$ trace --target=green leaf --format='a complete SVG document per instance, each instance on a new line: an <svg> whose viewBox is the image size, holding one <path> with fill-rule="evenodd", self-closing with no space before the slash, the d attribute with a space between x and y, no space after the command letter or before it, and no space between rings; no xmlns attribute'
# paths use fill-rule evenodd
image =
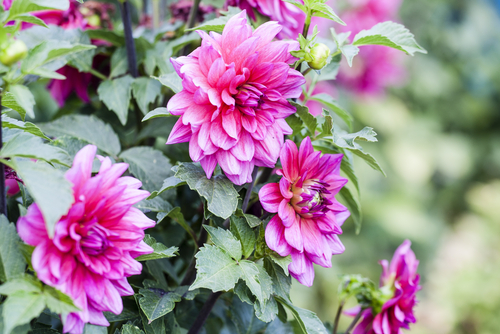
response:
<svg viewBox="0 0 500 334"><path fill-rule="evenodd" d="M48 233L51 238L54 235L55 225L63 215L67 213L74 200L72 188L73 184L64 177L64 173L60 170L55 169L44 163L38 162L36 163L30 160L9 160L7 164L14 169L23 181L30 194L34 199L42 213Z"/></svg>
<svg viewBox="0 0 500 334"><path fill-rule="evenodd" d="M39 293L21 291L14 294L10 295L4 303L3 306L4 334L9 334L16 327L30 322L34 318L38 316L45 308L45 299L43 295Z"/></svg>
<svg viewBox="0 0 500 334"><path fill-rule="evenodd" d="M122 125L126 125L127 121L129 106L131 95L131 86L134 79L129 75L127 75L116 79L103 81L98 87L97 92L101 101L105 104L108 109L113 111L118 117Z"/></svg>
<svg viewBox="0 0 500 334"><path fill-rule="evenodd" d="M33 276L25 274L21 274L23 275L16 278L8 279L10 280L0 286L0 294L8 296L20 292L42 292L42 283ZM23 267L23 273L24 271L24 265Z"/></svg>
<svg viewBox="0 0 500 334"><path fill-rule="evenodd" d="M9 11L9 15L7 21L13 20L18 16L22 14L43 10L51 9L66 10L69 8L69 0L14 0Z"/></svg>
<svg viewBox="0 0 500 334"><path fill-rule="evenodd" d="M162 185L164 180L172 174L171 170L171 165L168 159L164 156L162 152L149 147L141 146L137 146L122 152L119 157L129 164L130 172L143 183L143 188L151 192L159 189Z"/></svg>
<svg viewBox="0 0 500 334"><path fill-rule="evenodd" d="M128 61L127 57L126 48L125 47L121 47L116 49L111 58L111 69L109 77L112 78L119 76L126 73L128 69Z"/></svg>
<svg viewBox="0 0 500 334"><path fill-rule="evenodd" d="M138 327L134 325L130 324L125 324L122 326L121 333L122 334L144 334L144 331L143 331Z"/></svg>
<svg viewBox="0 0 500 334"><path fill-rule="evenodd" d="M329 111L325 109L323 109L324 119L324 121L322 125L321 132L320 134L316 136L316 139L319 139L325 137L330 136L331 133L333 128L333 118L329 115Z"/></svg>
<svg viewBox="0 0 500 334"><path fill-rule="evenodd" d="M303 124L302 120L295 114L292 114L285 119L288 125L292 128L293 132L292 136L295 136L301 133L302 128Z"/></svg>
<svg viewBox="0 0 500 334"><path fill-rule="evenodd" d="M237 262L233 260L229 254L220 248L214 245L204 245L195 256L197 260L196 263L197 274L196 279L189 289L192 290L199 288L205 288L210 289L214 292L221 291L227 291L233 288L241 276L241 271Z"/></svg>
<svg viewBox="0 0 500 334"><path fill-rule="evenodd" d="M62 149L43 143L41 138L35 136L24 132L20 132L8 141L4 145L0 150L0 156L3 158L11 158L18 157L29 158L47 161L48 162L61 164L70 167L71 163L71 160L68 154Z"/></svg>
<svg viewBox="0 0 500 334"><path fill-rule="evenodd" d="M382 45L397 49L413 56L416 52L427 53L427 51L420 46L416 41L412 33L402 25L391 21L382 22L377 24L368 30L363 30L354 37L353 45L357 46L370 45Z"/></svg>
<svg viewBox="0 0 500 334"><path fill-rule="evenodd" d="M212 176L212 179L207 179L205 173L201 167L193 163L183 163L178 166L174 166L173 169L176 177L186 182L191 190L196 190L199 194L207 200L208 210L217 216L227 220L236 210L238 202L238 194L234 188L233 184L223 175Z"/></svg>
<svg viewBox="0 0 500 334"><path fill-rule="evenodd" d="M76 53L97 48L93 45L89 45L77 43L72 43L61 40L48 40L41 43L29 51L27 57L23 60L21 68L22 72L29 75L35 69L51 61Z"/></svg>
<svg viewBox="0 0 500 334"><path fill-rule="evenodd" d="M5 127L13 129L20 129L39 137L50 141L50 138L44 135L40 128L34 124L30 122L23 122L5 115L1 115L2 122L2 126Z"/></svg>
<svg viewBox="0 0 500 334"><path fill-rule="evenodd" d="M353 158L352 153L349 151L343 150L344 156L341 165L341 169L347 176L351 182L355 187L359 195L360 191L358 181L358 179L354 171Z"/></svg>
<svg viewBox="0 0 500 334"><path fill-rule="evenodd" d="M273 291L272 280L263 267L252 262L247 260L243 260L239 263L242 273L241 278L244 280L247 286L260 303L264 304L268 300L270 296Z"/></svg>
<svg viewBox="0 0 500 334"><path fill-rule="evenodd" d="M346 205L350 212L355 225L356 230L356 234L360 234L359 233L361 229L362 217L361 206L357 198L354 196L349 188L344 186L340 191L340 195L344 200Z"/></svg>
<svg viewBox="0 0 500 334"><path fill-rule="evenodd" d="M179 93L183 88L182 84L182 80L176 72L172 72L170 73L164 74L159 77L152 77L157 80L163 85L167 87L173 91L175 93Z"/></svg>
<svg viewBox="0 0 500 334"><path fill-rule="evenodd" d="M255 316L254 311L252 306L241 302L234 296L229 310L232 322L234 323L235 330L229 332L236 334L258 334L263 332L266 327L266 323L259 321Z"/></svg>
<svg viewBox="0 0 500 334"><path fill-rule="evenodd" d="M134 297L138 306L139 306L139 311L143 327L146 334L165 334L166 332L165 323L164 319L158 319L150 323L143 311L140 308L139 301L140 295L135 293Z"/></svg>
<svg viewBox="0 0 500 334"><path fill-rule="evenodd" d="M230 218L230 229L233 235L240 241L244 258L248 258L252 253L255 247L256 240L254 231L250 227L247 222L246 219L232 216Z"/></svg>
<svg viewBox="0 0 500 334"><path fill-rule="evenodd" d="M276 300L289 309L295 318L299 325L299 327L304 334L329 334L325 327L321 321L316 314L308 310L297 307L293 305L290 301L285 299L281 297L276 297Z"/></svg>
<svg viewBox="0 0 500 334"><path fill-rule="evenodd" d="M207 231L210 235L211 239L214 244L228 253L234 260L239 261L242 257L242 248L241 244L229 230L225 230L219 227L217 228L206 225L202 225Z"/></svg>
<svg viewBox="0 0 500 334"><path fill-rule="evenodd" d="M305 13L307 14L307 10L308 11L306 6L300 2L293 0L283 0L283 1L294 5L300 9Z"/></svg>
<svg viewBox="0 0 500 334"><path fill-rule="evenodd" d="M151 195L146 199L152 199L166 191L173 188L186 184L187 183L183 181L174 176L172 176L165 179L162 186L160 190L151 192Z"/></svg>
<svg viewBox="0 0 500 334"><path fill-rule="evenodd" d="M317 120L313 115L309 113L309 111L308 107L299 104L294 102L290 102L297 110L297 114L300 118L309 131L313 137L315 136L317 124Z"/></svg>
<svg viewBox="0 0 500 334"><path fill-rule="evenodd" d="M278 306L276 300L272 297L264 303L257 301L254 305L255 312L255 316L260 320L264 322L268 323L274 320L275 319L278 312Z"/></svg>
<svg viewBox="0 0 500 334"><path fill-rule="evenodd" d="M271 278L274 291L274 294L288 300L290 291L291 283L291 277L285 274L283 270L280 265L276 264L274 261L269 259L266 256L264 259L264 267L267 272Z"/></svg>
<svg viewBox="0 0 500 334"><path fill-rule="evenodd" d="M156 80L150 78L140 77L141 78L136 78L132 84L132 89L133 95L136 100L139 107L145 116L149 110L149 104L154 102L161 94L161 84Z"/></svg>
<svg viewBox="0 0 500 334"><path fill-rule="evenodd" d="M285 257L283 257L275 253L271 253L269 257L271 260L282 268L285 275L288 276L289 274L288 266L292 261L291 257L290 255Z"/></svg>
<svg viewBox="0 0 500 334"><path fill-rule="evenodd" d="M16 20L29 23L36 25L42 26L43 27L48 28L48 27L44 21L37 17L27 13L25 14L21 14L17 15Z"/></svg>
<svg viewBox="0 0 500 334"><path fill-rule="evenodd" d="M313 11L313 16L326 18L333 21L345 26L346 25L336 14L331 7L326 4L327 3L316 2L310 7Z"/></svg>
<svg viewBox="0 0 500 334"><path fill-rule="evenodd" d="M83 334L107 334L107 328L103 326L91 325L93 324L86 323L84 327Z"/></svg>
<svg viewBox="0 0 500 334"><path fill-rule="evenodd" d="M203 22L202 24L196 27L185 30L188 31L200 30L207 31L212 31L222 33L223 29L230 18L242 11L238 8L234 7L228 7L228 12L221 12L221 14L225 15L218 18Z"/></svg>
<svg viewBox="0 0 500 334"><path fill-rule="evenodd" d="M119 47L125 44L125 37L121 35L114 31L102 29L89 29L84 32L92 39L103 40L109 42L115 46Z"/></svg>
<svg viewBox="0 0 500 334"><path fill-rule="evenodd" d="M73 312L78 312L82 310L75 306L72 300L69 296L54 288L49 286L44 286L43 293L45 298L45 302L47 306L52 312L60 314L67 314Z"/></svg>
<svg viewBox="0 0 500 334"><path fill-rule="evenodd" d="M164 117L170 117L174 116L172 115L168 112L167 108L163 107L159 107L148 113L146 115L142 120L142 122L155 118Z"/></svg>
<svg viewBox="0 0 500 334"><path fill-rule="evenodd" d="M35 116L33 108L35 104L34 96L31 92L26 86L20 85L9 85L9 91L5 93L2 99L2 106L12 109L19 113L23 121L24 121L26 114L32 118L35 118Z"/></svg>
<svg viewBox="0 0 500 334"><path fill-rule="evenodd" d="M353 45L343 45L345 46L341 46L340 49L342 53L346 58L349 66L352 67L353 59L359 52L360 51L359 48Z"/></svg>
<svg viewBox="0 0 500 334"><path fill-rule="evenodd" d="M155 260L155 259L168 258L174 257L178 251L178 247L170 247L170 248L166 246L161 243L156 242L154 238L147 234L146 234L144 238L145 243L153 248L154 252L149 254L141 255L134 260L140 261Z"/></svg>
<svg viewBox="0 0 500 334"><path fill-rule="evenodd" d="M168 292L158 289L154 292L149 289L139 289L139 294L143 295L139 299L139 304L142 310L148 319L149 320L149 324L153 321L167 314L173 310L175 306L175 303L181 301L181 295L171 291Z"/></svg>
<svg viewBox="0 0 500 334"><path fill-rule="evenodd" d="M355 133L348 133L342 130L335 125L334 126L332 133L333 142L335 146L346 149L352 152L365 160L372 168L381 172L385 176L386 174L372 155L368 153L364 152L363 148L354 140L360 140L372 142L376 142L378 140L375 138L376 134L371 127L366 127L361 130Z"/></svg>
<svg viewBox="0 0 500 334"><path fill-rule="evenodd" d="M101 150L113 156L117 156L121 149L118 137L110 126L94 116L78 115L67 115L69 116L64 116L52 122L39 124L40 128L49 136L56 137L66 135L74 137L95 145Z"/></svg>
<svg viewBox="0 0 500 334"><path fill-rule="evenodd" d="M261 219L253 215L249 214L243 214L243 219L244 217L246 221L251 228L254 228L258 226L262 223Z"/></svg>
<svg viewBox="0 0 500 334"><path fill-rule="evenodd" d="M311 100L313 100L317 101L321 103L325 106L331 111L336 113L348 126L350 129L352 126L352 116L340 106L336 100L328 94L324 93L321 93L310 97Z"/></svg>
<svg viewBox="0 0 500 334"><path fill-rule="evenodd" d="M39 76L43 78L55 79L62 80L66 80L66 78L65 76L54 71L48 70L44 68L37 68L30 72L30 74L31 74Z"/></svg>
<svg viewBox="0 0 500 334"><path fill-rule="evenodd" d="M7 218L3 215L0 215L0 229L2 232L0 235L0 280L3 282L7 281L22 275L25 271L26 263L20 249L19 250L20 239L16 231L16 228L14 224L8 222Z"/></svg>

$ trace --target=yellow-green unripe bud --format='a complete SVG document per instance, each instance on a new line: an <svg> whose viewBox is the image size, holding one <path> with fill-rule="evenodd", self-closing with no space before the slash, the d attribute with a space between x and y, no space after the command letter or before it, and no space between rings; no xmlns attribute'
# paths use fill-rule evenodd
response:
<svg viewBox="0 0 500 334"><path fill-rule="evenodd" d="M7 47L0 51L0 62L7 66L10 66L22 59L26 57L28 50L27 46L23 41L19 40L15 40L7 46Z"/></svg>
<svg viewBox="0 0 500 334"><path fill-rule="evenodd" d="M101 20L99 16L97 15L94 15L87 17L87 21L90 26L95 27L100 27L101 25Z"/></svg>
<svg viewBox="0 0 500 334"><path fill-rule="evenodd" d="M311 59L313 60L308 62L309 67L315 70L319 70L323 68L327 63L327 60L330 54L330 50L325 44L321 43L316 43L312 49L311 48L310 55L311 55L313 59Z"/></svg>

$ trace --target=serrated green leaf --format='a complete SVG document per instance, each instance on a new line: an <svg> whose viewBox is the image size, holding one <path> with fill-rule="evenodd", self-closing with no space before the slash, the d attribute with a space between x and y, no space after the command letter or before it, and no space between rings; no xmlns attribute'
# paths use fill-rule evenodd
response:
<svg viewBox="0 0 500 334"><path fill-rule="evenodd" d="M151 192L151 194L148 198L148 199L152 199L166 191L173 188L186 184L187 183L179 179L174 176L172 176L165 179L162 186L160 190Z"/></svg>
<svg viewBox="0 0 500 334"><path fill-rule="evenodd" d="M134 79L129 75L128 75L115 79L102 81L97 90L100 99L106 106L110 110L116 113L122 125L126 125L127 120L132 87L131 86Z"/></svg>
<svg viewBox="0 0 500 334"><path fill-rule="evenodd" d="M143 146L137 146L122 152L119 157L129 164L130 172L143 183L143 188L151 192L159 189L162 185L165 179L172 175L170 162L161 151L153 149L154 148Z"/></svg>
<svg viewBox="0 0 500 334"><path fill-rule="evenodd" d="M150 323L146 316L140 307L139 302L140 295L135 293L134 297L139 308L139 311L143 327L146 334L165 334L166 332L165 322L164 319L158 319Z"/></svg>
<svg viewBox="0 0 500 334"><path fill-rule="evenodd" d="M223 31L225 25L229 20L229 19L242 11L238 8L234 7L228 7L227 12L221 12L224 16L211 20L204 22L200 25L196 27L185 30L188 31L202 30L205 31L214 31L220 33Z"/></svg>
<svg viewBox="0 0 500 334"><path fill-rule="evenodd" d="M283 0L283 1L291 4L297 7L303 11L303 12L307 14L307 7L303 4L297 1L293 0Z"/></svg>
<svg viewBox="0 0 500 334"><path fill-rule="evenodd" d="M16 20L29 23L36 25L42 26L43 27L48 28L48 27L44 21L37 17L27 13L25 14L20 14L16 16Z"/></svg>
<svg viewBox="0 0 500 334"><path fill-rule="evenodd" d="M52 163L58 163L70 167L71 163L71 159L65 151L59 148L43 143L41 138L35 136L25 132L20 132L3 145L3 146L0 150L0 156L3 158L11 158L19 157L43 160Z"/></svg>
<svg viewBox="0 0 500 334"><path fill-rule="evenodd" d="M253 252L255 245L256 240L254 231L250 227L245 218L241 218L232 216L230 218L230 229L233 235L240 241L244 258L248 258Z"/></svg>
<svg viewBox="0 0 500 334"><path fill-rule="evenodd" d="M220 248L214 245L207 245L203 246L195 256L197 260L196 263L197 274L196 279L189 289L192 290L199 288L205 288L210 289L214 292L221 291L227 291L233 288L241 276L241 271L237 263L230 255Z"/></svg>
<svg viewBox="0 0 500 334"><path fill-rule="evenodd" d="M317 101L321 103L331 111L336 113L348 126L350 129L352 126L352 117L347 111L342 108L334 98L329 95L325 93L321 93L316 95L311 96L310 99ZM329 131L331 132L331 126ZM325 133L325 131L322 132Z"/></svg>
<svg viewBox="0 0 500 334"><path fill-rule="evenodd" d="M333 21L345 26L346 25L337 15L330 6L329 7L326 3L316 2L311 7L311 8L313 12L313 16L326 18Z"/></svg>
<svg viewBox="0 0 500 334"><path fill-rule="evenodd" d="M329 111L324 109L323 108L324 120L324 121L321 128L321 133L315 137L318 139L325 137L330 136L331 132L333 128L333 118L329 115Z"/></svg>
<svg viewBox="0 0 500 334"><path fill-rule="evenodd" d="M413 56L416 52L427 53L427 51L420 46L416 41L413 34L406 28L402 25L391 21L386 21L375 25L375 26L368 30L363 30L354 37L353 45L357 46L370 45L382 45L397 49Z"/></svg>
<svg viewBox="0 0 500 334"><path fill-rule="evenodd" d="M0 286L0 294L8 296L22 291L27 292L42 292L42 283L33 276L25 274L22 274L16 278L11 278L5 283Z"/></svg>
<svg viewBox="0 0 500 334"><path fill-rule="evenodd" d="M121 149L118 137L110 126L95 116L77 115L67 115L69 116L64 116L52 122L38 124L43 131L49 136L53 137L57 137L65 135L71 136L88 142L95 145L101 150L113 156L117 156Z"/></svg>
<svg viewBox="0 0 500 334"><path fill-rule="evenodd" d="M275 263L281 267L285 275L288 276L289 274L288 266L292 261L292 260L290 255L285 257L280 256L277 254L273 253L272 252L270 256L269 254L269 258Z"/></svg>
<svg viewBox="0 0 500 334"><path fill-rule="evenodd" d="M85 31L86 33L91 39L102 40L106 41L114 45L119 47L125 44L125 37L119 34L115 31L100 29L89 29Z"/></svg>
<svg viewBox="0 0 500 334"><path fill-rule="evenodd" d="M276 300L289 309L294 316L298 323L302 333L307 334L329 334L322 322L317 316L316 314L308 310L304 309L298 307L293 305L290 301L285 299L281 297L276 297Z"/></svg>
<svg viewBox="0 0 500 334"><path fill-rule="evenodd" d="M26 86L20 85L9 85L9 91L5 93L2 99L2 106L12 109L19 113L23 121L25 120L25 116L27 115L34 119L35 116L33 108L35 104L34 96L31 92Z"/></svg>
<svg viewBox="0 0 500 334"><path fill-rule="evenodd" d="M119 76L126 73L128 69L128 61L127 57L126 48L125 47L121 47L116 49L111 58L111 69L109 77L112 78Z"/></svg>
<svg viewBox="0 0 500 334"><path fill-rule="evenodd" d="M82 334L107 334L107 328L103 326L91 325L93 324L86 323Z"/></svg>
<svg viewBox="0 0 500 334"><path fill-rule="evenodd" d="M144 242L148 245L153 248L153 253L142 255L136 258L135 260L140 261L154 260L164 258L170 258L175 256L178 251L178 247L168 247L162 244L163 243L156 242L155 238L151 237L150 235L146 234L144 238Z"/></svg>
<svg viewBox="0 0 500 334"><path fill-rule="evenodd" d="M48 164L40 162L36 163L30 160L23 160L17 159L3 162L14 169L23 181L30 194L34 199L42 213L48 233L51 238L54 235L55 225L63 215L67 213L74 200L72 188L73 184L64 177L64 173L60 170L52 168Z"/></svg>
<svg viewBox="0 0 500 334"><path fill-rule="evenodd" d="M266 327L266 323L260 321L255 317L254 310L252 306L242 302L235 297L234 296L229 310L232 322L233 322L235 330L231 331L232 334L256 334L261 333Z"/></svg>
<svg viewBox="0 0 500 334"><path fill-rule="evenodd" d="M182 80L176 72L172 72L170 73L164 74L158 77L152 77L157 80L163 85L167 87L173 91L175 93L176 93L180 92L183 88L182 84Z"/></svg>
<svg viewBox="0 0 500 334"><path fill-rule="evenodd" d="M357 198L352 194L351 190L347 187L343 187L339 193L344 200L346 205L350 212L355 225L356 230L356 234L360 234L359 233L361 229L362 217L361 206Z"/></svg>
<svg viewBox="0 0 500 334"><path fill-rule="evenodd" d="M317 124L317 119L311 114L310 113L308 107L299 104L294 102L290 102L297 110L296 114L298 115L313 137L315 136Z"/></svg>
<svg viewBox="0 0 500 334"><path fill-rule="evenodd" d="M285 274L283 270L280 265L276 264L273 260L271 260L266 257L264 260L264 267L267 272L271 278L274 291L274 294L288 300L290 291L291 283L291 277Z"/></svg>
<svg viewBox="0 0 500 334"><path fill-rule="evenodd" d="M173 115L168 112L167 108L163 107L159 107L148 113L145 116L142 120L142 122L155 118L164 117L172 117Z"/></svg>
<svg viewBox="0 0 500 334"><path fill-rule="evenodd" d="M246 260L239 261L239 265L241 272L241 277L245 282L247 286L253 294L259 301L264 302L268 299L270 294L272 291L271 281L268 275L269 283L266 281L262 284L267 287L271 287L271 290L268 289L264 290L263 286L261 286L259 271L256 264L250 261Z"/></svg>
<svg viewBox="0 0 500 334"><path fill-rule="evenodd" d="M43 290L43 294L45 298L45 302L47 306L52 312L60 314L67 314L73 312L78 312L82 310L75 306L71 298L65 294L58 290L52 287L48 286L44 286Z"/></svg>
<svg viewBox="0 0 500 334"><path fill-rule="evenodd" d="M360 192L358 180L354 170L353 159L352 153L350 151L342 150L344 155L341 165L341 169L347 176L351 182L355 187L358 193Z"/></svg>
<svg viewBox="0 0 500 334"><path fill-rule="evenodd" d="M255 301L255 297L252 294L250 290L244 281L240 279L236 285L235 284L234 292L239 298L241 301L251 305L253 305Z"/></svg>
<svg viewBox="0 0 500 334"><path fill-rule="evenodd" d="M39 293L19 291L17 293L10 295L4 303L3 306L4 334L9 334L16 327L28 323L42 312L46 306L45 303L45 299L43 295Z"/></svg>
<svg viewBox="0 0 500 334"><path fill-rule="evenodd" d="M9 15L6 21L9 21L14 19L18 16L22 14L43 10L52 9L63 10L67 10L69 7L69 0L14 0L9 11Z"/></svg>
<svg viewBox="0 0 500 334"><path fill-rule="evenodd" d="M136 100L139 107L145 116L148 112L149 108L148 109L149 104L154 102L161 94L161 84L156 80L150 78L140 77L141 78L136 78L132 84L132 91L133 95Z"/></svg>
<svg viewBox="0 0 500 334"><path fill-rule="evenodd" d="M20 129L39 137L50 141L50 138L44 135L40 128L34 124L30 122L23 122L7 116L6 115L2 115L1 117L2 121L2 126L5 127L13 129Z"/></svg>
<svg viewBox="0 0 500 334"><path fill-rule="evenodd" d="M292 136L296 136L297 135L301 132L303 124L302 120L296 115L294 114L292 114L285 119L288 125L292 128L293 132Z"/></svg>
<svg viewBox="0 0 500 334"><path fill-rule="evenodd" d="M134 325L130 324L126 324L122 326L121 334L144 334L144 331L143 331L138 327Z"/></svg>
<svg viewBox="0 0 500 334"><path fill-rule="evenodd" d="M149 324L153 321L167 314L173 310L175 306L175 303L181 301L181 296L175 292L169 291L165 291L158 289L154 289L157 291L152 291L149 289L140 289L139 293L143 296L139 298L139 304L142 310L148 319L149 320Z"/></svg>
<svg viewBox="0 0 500 334"><path fill-rule="evenodd" d="M207 179L205 173L201 167L193 163L183 163L173 168L176 177L186 182L191 190L196 190L200 195L206 199L208 206L208 210L217 216L227 220L236 210L238 202L238 194L234 188L232 182L228 180L226 176L220 175L212 176L211 179Z"/></svg>
<svg viewBox="0 0 500 334"><path fill-rule="evenodd" d="M264 303L257 301L254 305L255 312L255 316L260 320L264 322L268 323L274 320L275 319L278 312L278 306L276 300L272 297Z"/></svg>
<svg viewBox="0 0 500 334"><path fill-rule="evenodd" d="M242 257L242 247L240 242L229 230L225 230L219 227L217 228L207 225L203 225L209 234L213 243L220 248L227 252L234 260L239 261Z"/></svg>
<svg viewBox="0 0 500 334"><path fill-rule="evenodd" d="M31 74L39 76L43 78L55 79L60 80L66 80L66 77L63 75L57 72L45 69L46 68L37 68L30 72L30 74Z"/></svg>
<svg viewBox="0 0 500 334"><path fill-rule="evenodd" d="M26 263L22 254L19 248L20 239L16 231L15 225L10 223L4 215L0 215L0 229L2 232L0 235L0 280L4 282L20 276L25 272Z"/></svg>

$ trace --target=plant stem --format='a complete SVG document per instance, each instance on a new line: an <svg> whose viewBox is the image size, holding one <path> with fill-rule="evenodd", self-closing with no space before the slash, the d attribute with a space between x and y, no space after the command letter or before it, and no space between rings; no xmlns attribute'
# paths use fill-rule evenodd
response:
<svg viewBox="0 0 500 334"><path fill-rule="evenodd" d="M258 171L258 167L256 166L253 171L252 176L252 181L249 186L242 204L242 211L245 213L247 209L248 204L251 196L254 185L256 180L255 181Z"/></svg>
<svg viewBox="0 0 500 334"><path fill-rule="evenodd" d="M338 326L340 317L342 313L342 310L344 306L344 301L342 301L339 305L339 307L338 307L334 322L332 334L337 334Z"/></svg>
<svg viewBox="0 0 500 334"><path fill-rule="evenodd" d="M193 282L195 278L196 270L195 266L196 264L196 258L193 258L180 285L182 286L185 285L191 285ZM196 251L201 247L203 246L207 239L207 232L204 226L207 222L204 218L203 220L199 236L197 242L197 247Z"/></svg>
<svg viewBox="0 0 500 334"><path fill-rule="evenodd" d="M90 73L98 78L102 80L107 80L108 78L104 75L101 73L97 71L92 68L89 70L89 74Z"/></svg>
<svg viewBox="0 0 500 334"><path fill-rule="evenodd" d="M354 327L360 318L364 310L362 307L351 323L347 329L344 334L349 334L350 332Z"/></svg>
<svg viewBox="0 0 500 334"><path fill-rule="evenodd" d="M130 74L135 78L138 76L137 61L134 39L132 33L132 24L131 19L130 6L129 2L126 0L122 3L121 10L122 8L122 18L124 26L124 30L126 46L129 69Z"/></svg>
<svg viewBox="0 0 500 334"><path fill-rule="evenodd" d="M310 26L312 13L309 11L308 10L307 16L305 21L303 30L302 34L304 38L307 38L308 32Z"/></svg>
<svg viewBox="0 0 500 334"><path fill-rule="evenodd" d="M304 76L308 74L312 69L313 68L308 67L310 68L308 68L301 74Z"/></svg>
<svg viewBox="0 0 500 334"><path fill-rule="evenodd" d="M196 21L197 16L200 2L200 0L194 0L194 2L191 8L189 15L187 27L188 29L193 28Z"/></svg>
<svg viewBox="0 0 500 334"><path fill-rule="evenodd" d="M153 0L152 3L153 21L153 28L155 31L159 28L160 24L160 0Z"/></svg>
<svg viewBox="0 0 500 334"><path fill-rule="evenodd" d="M217 300L220 296L222 293L220 290L219 292L211 293L207 300L200 311L199 315L198 316L191 327L188 332L188 334L198 334L208 317L211 311Z"/></svg>
<svg viewBox="0 0 500 334"><path fill-rule="evenodd" d="M0 213L6 216L7 216L6 196L5 181L5 168L4 164L0 163ZM3 145L2 130L2 121L0 117L0 149L1 149ZM1 100L2 96L0 94L0 107L1 105Z"/></svg>

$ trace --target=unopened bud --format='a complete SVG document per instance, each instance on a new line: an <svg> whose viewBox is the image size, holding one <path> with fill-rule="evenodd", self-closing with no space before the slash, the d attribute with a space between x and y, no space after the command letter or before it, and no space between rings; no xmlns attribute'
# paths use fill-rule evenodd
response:
<svg viewBox="0 0 500 334"><path fill-rule="evenodd" d="M308 62L309 67L315 70L319 70L323 68L327 63L327 60L330 54L330 50L325 44L321 43L316 43L312 49L311 48L310 54L313 59L312 60Z"/></svg>
<svg viewBox="0 0 500 334"><path fill-rule="evenodd" d="M13 64L26 57L28 50L27 46L22 40L16 40L11 43L4 49L0 51L0 62L7 66L11 66Z"/></svg>
<svg viewBox="0 0 500 334"><path fill-rule="evenodd" d="M87 17L87 21L90 26L95 27L100 27L101 25L101 20L99 16L97 15L94 15Z"/></svg>

